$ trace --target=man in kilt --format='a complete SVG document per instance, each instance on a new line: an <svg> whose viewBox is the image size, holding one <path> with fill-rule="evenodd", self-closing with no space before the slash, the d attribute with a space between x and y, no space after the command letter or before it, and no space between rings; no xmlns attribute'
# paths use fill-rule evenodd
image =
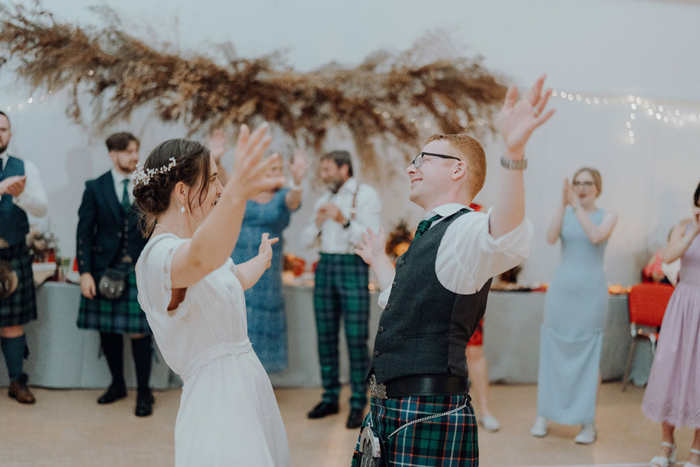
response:
<svg viewBox="0 0 700 467"><path fill-rule="evenodd" d="M351 408L346 424L347 428L357 428L361 425L367 400L367 392L364 374L369 360L367 346L369 311L368 266L354 252L354 248L367 228L378 229L380 225L381 205L377 192L369 185L359 183L353 176L351 156L347 151L334 151L323 156L320 165L321 177L328 189L315 203L315 218L302 232L302 239L309 247L320 242L320 259L315 272L314 303L322 381L324 392L322 400L307 416L312 419L321 418L338 412L338 400L340 392L338 338L341 315L343 317L350 362Z"/></svg>
<svg viewBox="0 0 700 467"><path fill-rule="evenodd" d="M479 458L476 421L468 393L466 345L484 314L491 278L515 266L529 255L533 227L525 218L523 171L527 164L524 151L526 143L533 131L551 117L553 111L543 112L552 90L543 92L544 75L517 105L517 88L510 86L498 121L505 148L501 161L500 185L494 206L488 213L473 212L468 206L483 186L486 173L486 154L477 140L465 135L433 135L407 169L411 182L410 199L426 211L409 248L398 260L395 268L384 252L386 237L383 231L366 233L356 251L374 270L382 292L378 303L383 307L372 357L367 374L372 399L370 414L366 417L351 465L422 466L478 466Z"/></svg>
<svg viewBox="0 0 700 467"><path fill-rule="evenodd" d="M12 135L10 120L6 113L0 111L0 260L17 275L17 286L13 293L5 298L0 299L0 344L8 370L10 382L8 395L21 403L34 403L35 399L27 386L28 377L23 371L23 360L28 353L23 325L37 319L37 312L32 267L32 258L27 247L26 238L29 231L28 213L41 218L46 214L48 201L42 185L37 167L33 163L8 155L7 150Z"/></svg>
<svg viewBox="0 0 700 467"><path fill-rule="evenodd" d="M82 294L77 325L80 329L94 329L100 332L102 350L106 358L113 381L107 390L98 400L98 404L107 404L127 396L123 365L123 334L130 334L138 387L135 413L138 417L151 415L154 400L149 385L152 357L152 338L145 314L138 304L136 282L134 268L140 254L146 243L140 228L140 212L133 203L133 182L130 176L135 169L139 159L139 140L131 133L121 132L107 137L106 144L114 167L98 178L87 182L79 212L77 235L77 256Z"/></svg>

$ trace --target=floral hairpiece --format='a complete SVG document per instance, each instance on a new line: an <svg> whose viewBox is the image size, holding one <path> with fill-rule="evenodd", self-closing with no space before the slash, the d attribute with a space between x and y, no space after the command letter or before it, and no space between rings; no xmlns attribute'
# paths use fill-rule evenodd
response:
<svg viewBox="0 0 700 467"><path fill-rule="evenodd" d="M174 157L169 158L170 163L166 166L161 167L156 169L144 169L144 166L141 164L137 164L136 169L133 174L132 177L135 186L141 184L145 186L148 185L152 177L157 174L161 174L169 172L172 168L176 166L176 161Z"/></svg>

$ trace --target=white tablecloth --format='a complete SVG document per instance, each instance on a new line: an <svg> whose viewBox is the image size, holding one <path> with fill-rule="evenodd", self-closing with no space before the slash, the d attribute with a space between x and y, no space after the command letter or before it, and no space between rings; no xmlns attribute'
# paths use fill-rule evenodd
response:
<svg viewBox="0 0 700 467"><path fill-rule="evenodd" d="M105 388L112 382L106 360L100 353L100 340L98 331L77 329L77 321L80 297L80 287L74 284L54 282L46 282L37 289L38 320L28 324L25 328L30 355L25 362L25 371L29 376L29 384L51 388ZM158 389L168 388L171 384L171 372L156 349L152 370L151 379L152 387ZM125 377L128 387L136 387L130 341L126 337L124 348ZM0 368L0 386L7 386L9 381L4 363Z"/></svg>
<svg viewBox="0 0 700 467"><path fill-rule="evenodd" d="M79 286L65 283L47 282L37 289L39 319L25 327L31 355L25 365L25 371L30 375L30 384L53 388L103 388L111 382L105 358L99 356L99 336L97 332L78 329L76 325L80 294ZM536 383L539 352L539 331L543 318L544 293L490 292L484 328L484 351L490 367L490 380L511 383ZM313 288L284 286L284 294L288 319L289 369L269 376L274 386L317 387L321 385L313 304ZM627 308L627 296L610 296L601 361L601 374L604 380L618 379L622 377L631 341ZM167 388L178 381L157 352L150 381L154 388ZM632 374L634 384L645 384L651 363L649 347L642 344L638 348ZM372 291L368 346L372 349L381 311L377 303L378 294ZM129 340L125 339L125 376L130 387L136 386ZM347 349L341 326L340 353L341 381L347 382L349 373ZM0 364L0 387L8 384L6 369Z"/></svg>

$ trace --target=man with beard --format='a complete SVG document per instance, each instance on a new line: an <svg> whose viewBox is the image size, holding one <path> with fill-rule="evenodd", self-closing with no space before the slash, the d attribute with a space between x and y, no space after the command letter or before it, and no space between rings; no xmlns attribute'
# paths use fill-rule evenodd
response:
<svg viewBox="0 0 700 467"><path fill-rule="evenodd" d="M139 226L140 212L133 204L133 182L130 176L136 168L139 158L139 140L129 132L119 132L107 138L106 143L113 165L112 169L96 179L87 182L79 212L79 219L77 231L77 255L82 295L77 323L79 328L100 331L101 345L112 376L112 382L108 389L98 400L98 404L108 404L127 396L123 365L123 334L130 334L138 388L135 413L138 417L151 415L154 400L149 385L152 356L152 338L145 314L138 303L134 267L146 242Z"/></svg>
<svg viewBox="0 0 700 467"><path fill-rule="evenodd" d="M17 277L17 288L5 298L0 299L0 342L11 382L8 392L9 396L21 403L34 403L35 399L27 386L27 376L23 371L23 360L28 353L23 325L37 319L37 313L32 268L32 259L26 244L26 237L29 232L29 224L27 213L40 217L46 214L48 202L42 185L37 167L32 163L9 155L7 150L12 134L9 118L6 113L0 111L0 261L4 262Z"/></svg>
<svg viewBox="0 0 700 467"><path fill-rule="evenodd" d="M302 232L302 239L309 247L320 242L320 258L315 275L314 302L322 382L324 389L323 399L307 416L312 419L321 418L338 412L338 401L340 390L339 371L338 335L341 316L343 317L350 361L351 408L346 427L358 428L362 422L364 409L367 402L365 376L368 360L367 346L369 310L368 267L361 258L354 253L355 246L361 239L367 228L377 230L380 226L381 203L375 189L354 179L351 157L347 151L333 151L323 156L320 165L321 177L328 189L315 204L316 217Z"/></svg>

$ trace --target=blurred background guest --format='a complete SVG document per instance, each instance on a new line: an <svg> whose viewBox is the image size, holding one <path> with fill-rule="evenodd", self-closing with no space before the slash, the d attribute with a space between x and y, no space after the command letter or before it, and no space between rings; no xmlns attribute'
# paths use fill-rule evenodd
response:
<svg viewBox="0 0 700 467"><path fill-rule="evenodd" d="M656 251L642 271L642 282L652 282L662 284L669 284L675 286L678 280L678 275L680 267L680 258L670 263L665 263L663 260L663 253L665 249L662 247ZM671 235L673 232L673 228L669 233L667 241L670 241Z"/></svg>
<svg viewBox="0 0 700 467"><path fill-rule="evenodd" d="M134 267L146 243L140 227L141 212L133 203L133 181L131 177L138 163L140 142L132 133L120 132L107 137L106 145L114 167L96 179L87 182L80 207L77 231L77 258L80 275L81 297L77 326L81 329L99 330L102 349L107 361L113 381L107 390L98 400L98 404L107 404L126 397L127 391L124 375L123 348L123 334L130 334L138 387L135 414L139 416L149 416L152 412L153 396L149 385L152 357L152 340L150 327L137 299L138 295Z"/></svg>
<svg viewBox="0 0 700 467"><path fill-rule="evenodd" d="M547 435L547 420L569 425L582 424L582 429L575 439L578 444L591 444L598 436L594 424L604 323L608 307L608 289L603 267L603 260L607 242L617 222L616 213L597 208L595 201L602 192L602 178L597 170L585 167L575 172L572 185L565 179L561 204L547 231L547 243L554 244L561 238L562 252L560 261L546 295L544 322L541 328L539 361L537 418L530 432L534 436L541 437Z"/></svg>
<svg viewBox="0 0 700 467"><path fill-rule="evenodd" d="M663 320L656 352L642 406L643 413L651 420L662 425L662 441L659 455L652 459L651 466L666 467L675 463L676 452L674 433L676 427L687 426L695 430L690 459L685 467L697 467L700 463L700 356L700 234L700 183L694 193L693 217L682 221L673 229L668 243L662 254L662 260L667 263L681 259L679 280L667 307Z"/></svg>
<svg viewBox="0 0 700 467"><path fill-rule="evenodd" d="M302 195L302 184L308 168L308 162L304 151L296 151L289 166L291 181L288 188L268 190L248 200L239 237L231 257L235 264L242 264L259 255L261 234L268 233L271 238L277 238L281 240L272 246L273 254L272 265L254 286L245 291L247 318L248 336L257 355L268 373L274 373L286 369L288 365L287 346L287 323L282 286L283 254L284 249L283 232L290 223L291 213L300 208ZM269 169L269 177L284 176L284 165L281 157L277 163ZM213 146L212 155L216 161L219 156L218 145Z"/></svg>
<svg viewBox="0 0 700 467"><path fill-rule="evenodd" d="M28 353L24 325L37 318L35 290L32 268L32 258L26 243L26 238L29 232L29 222L27 213L37 217L42 217L46 214L48 203L37 167L33 163L9 155L7 149L12 136L10 120L6 113L0 111L0 260L6 263L10 271L17 276L17 284L12 293L0 300L0 344L8 370L10 381L8 395L21 403L35 403L35 398L27 386L28 377L23 370L23 360Z"/></svg>

